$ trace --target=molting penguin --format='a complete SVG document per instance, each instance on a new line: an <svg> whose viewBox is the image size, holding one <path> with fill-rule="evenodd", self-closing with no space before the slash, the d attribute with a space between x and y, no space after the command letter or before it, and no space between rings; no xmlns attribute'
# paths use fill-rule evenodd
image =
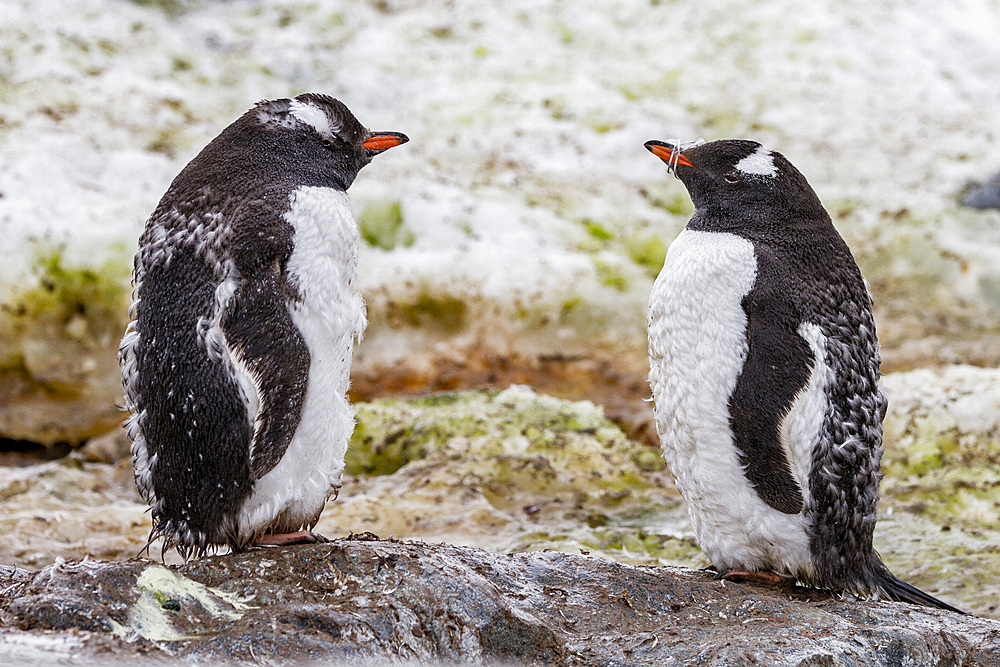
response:
<svg viewBox="0 0 1000 667"><path fill-rule="evenodd" d="M216 137L175 178L147 222L134 263L132 318L119 350L136 482L140 493L151 506L152 524L150 542L163 537L165 551L175 547L185 559L223 544L237 550L253 544L276 544L323 539L311 532L328 498L339 489L354 415L346 397L353 346L366 326L365 302L354 290L359 237L346 191L360 171L379 152L408 141L401 133L367 131L341 102L325 95L305 94L295 98L260 102Z"/></svg>
<svg viewBox="0 0 1000 667"><path fill-rule="evenodd" d="M893 576L873 549L882 449L882 425L887 403L880 381L880 359L869 293L852 255L806 179L783 156L751 141L723 140L684 149L659 141L646 142L646 148L666 162L687 188L697 210L670 247L650 297L648 324L651 385L662 451L688 507L697 540L722 578L794 578L810 586L957 610Z"/></svg>

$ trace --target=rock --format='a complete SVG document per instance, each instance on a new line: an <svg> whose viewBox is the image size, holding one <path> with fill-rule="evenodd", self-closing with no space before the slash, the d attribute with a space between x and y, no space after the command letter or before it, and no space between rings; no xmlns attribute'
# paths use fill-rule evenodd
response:
<svg viewBox="0 0 1000 667"><path fill-rule="evenodd" d="M5 290L0 300L0 439L24 440L48 446L58 443L78 444L110 430L122 421L122 413L116 405L121 403L121 383L116 361L117 347L124 328L129 301L128 274L130 263L123 258L110 261L99 267L66 266L60 250L35 250L38 254L33 267L34 281L26 281L16 289Z"/></svg>
<svg viewBox="0 0 1000 667"><path fill-rule="evenodd" d="M940 370L923 370L888 375L883 379L889 398L889 409L885 422L885 453L882 464L884 474L876 545L893 571L934 590L941 599L960 599L962 607L993 618L1000 615L1000 411L1000 370L954 365Z"/></svg>
<svg viewBox="0 0 1000 667"><path fill-rule="evenodd" d="M367 535L327 543L210 557L170 568L143 559L123 562L77 561L55 563L27 579L19 572L0 595L0 662L18 656L25 632L34 635L38 652L48 643L57 655L63 643L84 638L77 659L105 654L209 662L353 662L377 659L417 663L594 664L667 664L671 662L762 663L805 665L994 664L1000 659L1000 622L896 603L838 600L827 594L803 589L789 591L714 581L710 573L672 567L630 566L595 557L557 552L495 554L472 548L381 540Z"/></svg>
<svg viewBox="0 0 1000 667"><path fill-rule="evenodd" d="M39 382L23 368L7 370L0 369L0 439L22 440L47 446L65 443L77 445L122 423L123 415L115 402L122 403L120 381L115 377L114 350L110 347L97 353L81 349L75 351L78 356L95 364L87 379L70 391L65 384L55 388Z"/></svg>
<svg viewBox="0 0 1000 667"><path fill-rule="evenodd" d="M74 455L56 461L22 467L0 467L0 558L0 562L37 569L59 558L72 559L85 558L122 559L135 556L145 544L150 528L146 505L140 500L135 489L130 461L123 461L116 465L87 463ZM154 550L150 556L158 556L159 552Z"/></svg>
<svg viewBox="0 0 1000 667"><path fill-rule="evenodd" d="M555 550L593 555L633 565L702 567L708 563L694 541L687 513L657 450L629 438L592 403L563 401L519 386L501 391L444 393L430 396L386 399L357 404L358 424L350 448L341 495L327 505L316 530L330 538L367 530L385 536L473 546L496 552ZM1000 525L989 517L996 512L1000 459L995 415L1000 411L1000 371L960 367L887 376L890 396L882 499L874 546L898 576L963 609L988 617L1000 618ZM38 569L58 559L128 559L144 548L150 529L146 505L137 496L128 458L109 464L88 462L78 453L60 460L26 467L0 467L0 563ZM159 559L159 545L152 545L148 556ZM175 554L166 554L166 563L179 562Z"/></svg>
<svg viewBox="0 0 1000 667"><path fill-rule="evenodd" d="M347 455L347 473L353 480L330 507L317 528L325 534L342 534L349 530L370 530L379 534L441 540L501 551L539 550L545 548L599 552L618 559L662 559L685 565L707 565L689 536L681 534L688 515L657 450L634 443L604 416L602 408L588 401L569 402L516 385L502 391L447 393L424 397L382 399L358 405L358 424Z"/></svg>
<svg viewBox="0 0 1000 667"><path fill-rule="evenodd" d="M982 183L974 183L969 186L962 195L961 202L963 206L979 209L1000 209L1000 173L997 173Z"/></svg>
<svg viewBox="0 0 1000 667"><path fill-rule="evenodd" d="M83 460L94 463L114 463L131 457L130 449L131 443L122 427L118 427L108 432L90 439L79 449L78 453Z"/></svg>

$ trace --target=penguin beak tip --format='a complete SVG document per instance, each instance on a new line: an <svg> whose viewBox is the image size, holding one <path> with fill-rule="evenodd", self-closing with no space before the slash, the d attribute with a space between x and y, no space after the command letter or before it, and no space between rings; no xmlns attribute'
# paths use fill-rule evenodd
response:
<svg viewBox="0 0 1000 667"><path fill-rule="evenodd" d="M378 152L381 152L388 149L408 142L409 138L404 134L396 132L377 132L363 142L362 146L367 149Z"/></svg>
<svg viewBox="0 0 1000 667"><path fill-rule="evenodd" d="M658 140L652 140L645 142L644 147L656 156L672 167L681 165L694 167L693 163L675 146Z"/></svg>

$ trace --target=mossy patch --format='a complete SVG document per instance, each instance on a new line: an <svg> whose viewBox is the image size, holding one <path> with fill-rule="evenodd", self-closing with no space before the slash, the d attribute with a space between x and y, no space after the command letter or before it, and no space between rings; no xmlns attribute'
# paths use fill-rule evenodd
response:
<svg viewBox="0 0 1000 667"><path fill-rule="evenodd" d="M190 10L193 4L191 0L131 0L132 3L141 6L159 9L169 16L178 16Z"/></svg>
<svg viewBox="0 0 1000 667"><path fill-rule="evenodd" d="M614 233L596 221L589 219L583 219L581 222L585 228L589 236L600 241L608 241L614 238Z"/></svg>
<svg viewBox="0 0 1000 667"><path fill-rule="evenodd" d="M390 319L412 327L433 328L449 333L454 333L464 328L466 324L467 304L462 300L453 296L432 294L425 290L420 292L412 302L390 304L388 315Z"/></svg>
<svg viewBox="0 0 1000 667"><path fill-rule="evenodd" d="M942 377L927 371L901 374L888 378L890 398L899 397L894 410L892 399L885 425L885 442L883 496L887 505L903 509L942 525L973 530L1000 529L1000 430L995 417L1000 399L999 379L992 377L990 369L952 368Z"/></svg>
<svg viewBox="0 0 1000 667"><path fill-rule="evenodd" d="M583 298L579 296L573 296L564 300L560 306L560 320L563 321L572 313L580 307L584 302Z"/></svg>
<svg viewBox="0 0 1000 667"><path fill-rule="evenodd" d="M70 339L83 340L81 325L76 323L81 317L86 323L86 333L99 334L110 331L120 332L120 325L125 319L121 306L128 299L131 264L123 259L110 261L99 267L72 267L65 264L60 249L51 249L39 253L32 266L35 285L13 294L0 306L3 317L14 322L19 329L40 328L49 333L64 332Z"/></svg>
<svg viewBox="0 0 1000 667"><path fill-rule="evenodd" d="M659 192L646 191L643 193L650 205L663 210L671 214L671 215L689 217L694 214L695 208L686 191L681 188L680 190L669 194L663 194Z"/></svg>
<svg viewBox="0 0 1000 667"><path fill-rule="evenodd" d="M357 426L351 441L348 472L394 471L411 461L448 446L452 439L489 437L493 443L479 443L478 447L491 450L491 455L504 454L514 447L519 454L565 452L571 443L566 433L583 433L605 446L623 437L619 429L604 418L599 408L585 402L579 404L538 396L538 405L531 404L524 398L537 396L526 389L515 388L507 391L444 393L410 399L384 399L358 405ZM501 440L517 438L516 446Z"/></svg>
<svg viewBox="0 0 1000 667"><path fill-rule="evenodd" d="M630 101L644 100L657 97L666 99L676 95L682 70L678 69L667 69L656 72L656 79L644 81L639 80L623 85L619 90L624 97ZM653 5L660 4L654 1Z"/></svg>
<svg viewBox="0 0 1000 667"><path fill-rule="evenodd" d="M369 203L364 209L359 218L358 224L361 237L368 245L386 250L391 250L399 246L406 247L412 246L415 241L415 236L412 231L406 228L400 202L396 200L390 201Z"/></svg>
<svg viewBox="0 0 1000 667"><path fill-rule="evenodd" d="M624 125L621 121L606 119L608 118L591 118L586 120L586 124L596 133L601 134L621 129Z"/></svg>
<svg viewBox="0 0 1000 667"><path fill-rule="evenodd" d="M915 220L909 211L903 210L894 212L884 212L882 218L888 227L875 242L875 248L870 247L858 258L864 273L872 283L891 282L893 289L905 287L910 297L920 293L928 296L943 288L942 279L954 279L961 269L959 260L940 248L931 235L917 229L925 223Z"/></svg>
<svg viewBox="0 0 1000 667"><path fill-rule="evenodd" d="M110 261L99 267L75 267L66 265L59 249L49 249L39 253L32 265L34 284L10 295L0 306L0 359L0 370L13 370L23 366L25 345L36 347L46 340L58 339L89 349L104 347L121 336L127 317L130 264L125 260Z"/></svg>
<svg viewBox="0 0 1000 667"><path fill-rule="evenodd" d="M24 440L49 445L59 441L75 443L108 430L121 418L113 402L121 390L115 375L105 370L116 368L115 352L126 323L130 289L128 280L130 263L123 258L97 267L69 266L58 249L47 249L39 253L32 265L33 283L10 295L0 306L0 437Z"/></svg>
<svg viewBox="0 0 1000 667"><path fill-rule="evenodd" d="M633 564L667 564L692 567L705 567L710 563L691 536L681 537L650 532L640 529L592 526L592 530L579 530L572 534L549 533L542 531L528 535L515 547L514 551L536 551L546 549L574 553L599 554L617 561Z"/></svg>
<svg viewBox="0 0 1000 667"><path fill-rule="evenodd" d="M644 236L634 236L629 238L626 244L627 251L631 259L645 270L648 275L655 277L659 272L663 265L668 246L659 236L653 235Z"/></svg>
<svg viewBox="0 0 1000 667"><path fill-rule="evenodd" d="M627 291L629 287L629 282L621 266L595 257L594 260L594 266L599 281L604 285L621 292Z"/></svg>
<svg viewBox="0 0 1000 667"><path fill-rule="evenodd" d="M652 563L661 562L666 552L683 551L674 544L677 527L686 515L676 492L672 488L658 452L627 439L619 428L605 418L600 407L588 402L569 402L537 394L522 386L499 391L450 393L427 397L384 399L358 405L358 424L348 452L347 474L364 476L355 482L368 490L346 495L328 508L329 521L362 523L368 529L404 536L436 536L460 543L473 541L465 535L486 532L474 542L489 549L518 550L553 547L602 551L611 557ZM622 540L645 541L644 550L622 551ZM380 493L392 494L391 511L374 498Z"/></svg>

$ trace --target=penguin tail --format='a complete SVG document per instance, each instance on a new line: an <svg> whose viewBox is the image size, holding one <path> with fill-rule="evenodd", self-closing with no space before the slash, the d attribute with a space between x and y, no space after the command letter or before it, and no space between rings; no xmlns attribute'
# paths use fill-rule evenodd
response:
<svg viewBox="0 0 1000 667"><path fill-rule="evenodd" d="M896 601L907 602L913 604L943 609L960 614L967 615L969 614L942 601L906 582L896 577L886 569L879 578L879 587L886 597Z"/></svg>

